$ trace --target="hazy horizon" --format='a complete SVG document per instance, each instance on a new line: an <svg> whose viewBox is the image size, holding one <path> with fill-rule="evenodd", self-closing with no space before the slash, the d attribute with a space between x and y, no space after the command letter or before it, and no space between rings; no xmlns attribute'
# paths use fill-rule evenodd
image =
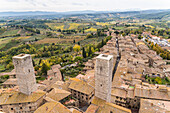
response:
<svg viewBox="0 0 170 113"><path fill-rule="evenodd" d="M170 0L117 0L88 0L84 1L76 0L36 0L0 0L1 4L0 5L0 12L7 12L11 11L16 12L35 11L39 11L56 12L78 11L84 11L88 10L99 11L114 11L139 10L166 9L170 9L169 4L170 4Z"/></svg>

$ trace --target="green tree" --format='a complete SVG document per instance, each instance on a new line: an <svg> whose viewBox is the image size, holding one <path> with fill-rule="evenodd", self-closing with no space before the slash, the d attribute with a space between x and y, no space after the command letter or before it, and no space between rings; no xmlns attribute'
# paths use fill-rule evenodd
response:
<svg viewBox="0 0 170 113"><path fill-rule="evenodd" d="M41 58L39 61L39 66L41 64L42 60Z"/></svg>
<svg viewBox="0 0 170 113"><path fill-rule="evenodd" d="M79 52L80 50L80 46L76 44L73 48L75 50L73 51Z"/></svg>
<svg viewBox="0 0 170 113"><path fill-rule="evenodd" d="M138 36L138 39L142 39L142 37L140 33Z"/></svg>
<svg viewBox="0 0 170 113"><path fill-rule="evenodd" d="M122 35L124 37L127 35L123 32Z"/></svg>
<svg viewBox="0 0 170 113"><path fill-rule="evenodd" d="M103 48L104 44L104 40L102 39L101 47L102 46Z"/></svg>
<svg viewBox="0 0 170 113"><path fill-rule="evenodd" d="M80 42L78 42L78 45L80 45Z"/></svg>
<svg viewBox="0 0 170 113"><path fill-rule="evenodd" d="M88 56L91 56L92 52L91 47L90 45L89 48Z"/></svg>
<svg viewBox="0 0 170 113"><path fill-rule="evenodd" d="M86 38L89 39L87 38L92 38L93 36L93 35L89 33L90 34L87 34Z"/></svg>
<svg viewBox="0 0 170 113"><path fill-rule="evenodd" d="M33 59L32 60L33 66L35 66L35 63Z"/></svg>
<svg viewBox="0 0 170 113"><path fill-rule="evenodd" d="M42 74L43 74L47 75L48 67L44 62L41 69Z"/></svg>
<svg viewBox="0 0 170 113"><path fill-rule="evenodd" d="M83 46L82 53L83 58L86 58L86 52Z"/></svg>
<svg viewBox="0 0 170 113"><path fill-rule="evenodd" d="M114 33L117 35L120 33L116 30Z"/></svg>
<svg viewBox="0 0 170 113"><path fill-rule="evenodd" d="M110 30L109 34L111 37L112 32Z"/></svg>

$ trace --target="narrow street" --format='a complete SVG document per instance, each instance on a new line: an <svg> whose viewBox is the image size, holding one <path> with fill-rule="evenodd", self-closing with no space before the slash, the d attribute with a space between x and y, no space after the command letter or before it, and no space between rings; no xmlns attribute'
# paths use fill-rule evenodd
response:
<svg viewBox="0 0 170 113"><path fill-rule="evenodd" d="M112 78L112 82L117 69L121 56L119 50L119 46L118 37L116 37L116 42L117 54L116 61L113 71Z"/></svg>

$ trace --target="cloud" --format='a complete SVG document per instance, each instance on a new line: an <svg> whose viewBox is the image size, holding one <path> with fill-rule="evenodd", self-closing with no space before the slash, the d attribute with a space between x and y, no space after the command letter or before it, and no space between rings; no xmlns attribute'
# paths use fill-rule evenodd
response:
<svg viewBox="0 0 170 113"><path fill-rule="evenodd" d="M87 1L79 0L0 0L0 9L1 13L3 11L38 11L57 11L55 12L64 11L70 11L89 10L101 10L99 11L105 10L109 10L111 11L119 9L123 10L124 9L167 9L169 8L170 0L85 0Z"/></svg>
<svg viewBox="0 0 170 113"><path fill-rule="evenodd" d="M84 6L86 4L78 3L72 3L72 5Z"/></svg>

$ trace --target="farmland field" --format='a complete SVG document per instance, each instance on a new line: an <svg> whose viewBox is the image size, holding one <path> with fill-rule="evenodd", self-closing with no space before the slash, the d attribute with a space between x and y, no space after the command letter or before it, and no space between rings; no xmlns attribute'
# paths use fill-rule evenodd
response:
<svg viewBox="0 0 170 113"><path fill-rule="evenodd" d="M63 30L65 25L63 24L65 23L46 23L46 25L47 25L51 28L56 30L60 29Z"/></svg>
<svg viewBox="0 0 170 113"><path fill-rule="evenodd" d="M36 44L40 44L51 43L72 43L74 39L65 39L51 38L47 38L40 40L36 42ZM79 38L74 40L77 42L78 41L84 40L84 38Z"/></svg>
<svg viewBox="0 0 170 113"><path fill-rule="evenodd" d="M17 30L11 30L7 31L0 35L1 36L5 36L16 35L19 30L20 29L15 29Z"/></svg>
<svg viewBox="0 0 170 113"><path fill-rule="evenodd" d="M23 40L24 39L30 38L32 36L26 36L24 37L25 36L16 38L17 39Z"/></svg>
<svg viewBox="0 0 170 113"><path fill-rule="evenodd" d="M85 32L96 32L98 30L96 29L91 27L90 29L85 30Z"/></svg>
<svg viewBox="0 0 170 113"><path fill-rule="evenodd" d="M70 28L69 26L70 31L72 29L77 29L80 24L76 23L71 23L69 24Z"/></svg>
<svg viewBox="0 0 170 113"><path fill-rule="evenodd" d="M103 26L110 25L109 23L98 22L95 24Z"/></svg>
<svg viewBox="0 0 170 113"><path fill-rule="evenodd" d="M12 37L9 37L5 38L1 38L0 41L0 48L1 48L12 39L14 38Z"/></svg>

